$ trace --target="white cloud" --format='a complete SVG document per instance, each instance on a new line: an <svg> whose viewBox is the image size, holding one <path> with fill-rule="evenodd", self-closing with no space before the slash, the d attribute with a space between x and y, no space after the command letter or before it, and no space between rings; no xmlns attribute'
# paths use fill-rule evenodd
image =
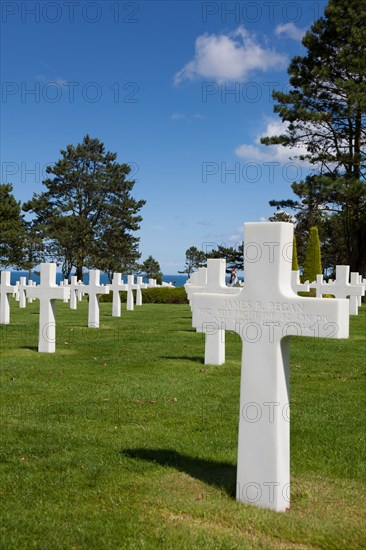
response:
<svg viewBox="0 0 366 550"><path fill-rule="evenodd" d="M175 112L170 116L171 120L178 121L183 121L191 123L192 122L196 120L200 120L205 118L205 116L201 114L197 113L191 115L183 113Z"/></svg>
<svg viewBox="0 0 366 550"><path fill-rule="evenodd" d="M40 82L44 82L48 85L51 84L55 84L60 87L66 86L69 82L69 81L63 78L59 77L57 77L53 79L51 79L43 74L40 74L36 75L35 79Z"/></svg>
<svg viewBox="0 0 366 550"><path fill-rule="evenodd" d="M68 84L70 82L60 77L57 78L53 81L60 86L64 86Z"/></svg>
<svg viewBox="0 0 366 550"><path fill-rule="evenodd" d="M275 29L275 34L278 36L283 35L297 41L301 41L306 31L306 29L297 27L294 23L290 22L289 23L283 24L279 24Z"/></svg>
<svg viewBox="0 0 366 550"><path fill-rule="evenodd" d="M212 221L205 219L197 221L197 224L203 226L214 226L214 223Z"/></svg>
<svg viewBox="0 0 366 550"><path fill-rule="evenodd" d="M236 155L249 161L270 162L277 162L281 164L289 162L295 157L306 154L306 147L302 146L294 148L285 147L279 144L266 146L260 143L260 139L263 137L270 137L285 134L288 126L288 123L272 118L266 118L267 124L265 130L255 138L255 144L243 144L238 146L235 150Z"/></svg>
<svg viewBox="0 0 366 550"><path fill-rule="evenodd" d="M235 232L228 237L228 240L233 243L241 243L243 240L243 225L241 225L236 228Z"/></svg>
<svg viewBox="0 0 366 550"><path fill-rule="evenodd" d="M174 83L179 84L185 80L192 80L198 78L208 78L220 83L234 81L244 81L250 72L256 70L281 69L287 66L288 60L286 56L278 53L274 50L261 47L254 34L246 30L243 26L239 26L236 30L228 34L204 34L197 37L195 44L195 57L190 61L175 75Z"/></svg>

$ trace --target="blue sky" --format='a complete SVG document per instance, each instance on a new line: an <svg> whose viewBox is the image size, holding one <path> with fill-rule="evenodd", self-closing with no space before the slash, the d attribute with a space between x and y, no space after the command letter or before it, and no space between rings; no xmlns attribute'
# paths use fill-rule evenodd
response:
<svg viewBox="0 0 366 550"><path fill-rule="evenodd" d="M159 261L165 274L173 274L183 267L186 249L192 245L205 249L221 244L234 247L241 239L243 222L264 220L274 211L267 202L273 198L291 197L290 182L306 173L306 166L293 160L294 153L277 146L268 148L257 143L261 135L274 135L283 129L280 119L273 112L272 89L287 89L287 66L292 56L304 53L300 37L323 12L325 3L314 1L205 2L193 1L154 1L144 2L60 0L51 2L2 1L2 39L1 160L2 180L13 184L15 196L23 202L42 190L43 168L60 158L60 150L70 143L77 144L88 133L104 142L107 149L118 153L117 161L131 163L136 181L134 196L146 199L140 235L142 260L151 254Z"/></svg>

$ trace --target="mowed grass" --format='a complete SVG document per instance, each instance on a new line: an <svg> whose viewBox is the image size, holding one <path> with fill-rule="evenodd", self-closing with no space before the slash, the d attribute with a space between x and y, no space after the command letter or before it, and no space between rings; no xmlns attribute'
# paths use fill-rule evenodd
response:
<svg viewBox="0 0 366 550"><path fill-rule="evenodd" d="M2 353L1 360L2 407L1 495L2 509L1 546L5 549L43 549L206 548L239 549L365 548L365 429L366 423L365 374L366 306L357 317L351 317L351 336L349 340L291 339L291 510L280 514L235 502L235 492L241 343L237 335L227 334L226 365L216 367L203 365L204 337L192 330L189 306L146 304L132 312L122 311L121 319L111 318L111 303L101 303L101 329L86 329L87 303L85 299L74 312L65 304L57 302L57 351L54 355L37 353L38 303L29 304L23 311L12 301L10 326L0 326Z"/></svg>

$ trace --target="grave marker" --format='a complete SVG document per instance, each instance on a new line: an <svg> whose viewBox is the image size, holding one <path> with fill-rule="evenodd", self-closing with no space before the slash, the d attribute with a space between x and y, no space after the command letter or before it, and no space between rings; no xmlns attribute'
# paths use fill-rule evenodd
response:
<svg viewBox="0 0 366 550"><path fill-rule="evenodd" d="M67 289L60 287L56 284L56 263L41 263L40 285L27 287L27 296L34 298L38 298L40 302L39 319L39 332L38 351L41 352L51 353L55 352L56 344L56 317L55 319L56 306L55 301L58 299L64 299Z"/></svg>
<svg viewBox="0 0 366 550"><path fill-rule="evenodd" d="M304 282L306 283L301 283L300 280L300 274L299 270L292 270L291 273L291 286L294 293L296 294L299 292L309 292L310 288L309 283L309 281Z"/></svg>
<svg viewBox="0 0 366 550"><path fill-rule="evenodd" d="M10 297L9 295L14 293L14 286L10 284L10 279L11 275L10 271L1 271L0 296L0 324L10 324Z"/></svg>
<svg viewBox="0 0 366 550"><path fill-rule="evenodd" d="M127 278L127 282L126 286L127 292L127 304L126 308L129 312L134 310L134 301L133 290L139 288L137 287L139 286L134 283L134 275L128 275Z"/></svg>
<svg viewBox="0 0 366 550"><path fill-rule="evenodd" d="M28 282L28 287L31 286L36 286L36 282L30 279ZM32 297L28 295L27 295L27 299L28 303L32 303L33 301L33 297ZM27 294L27 292L25 293Z"/></svg>
<svg viewBox="0 0 366 550"><path fill-rule="evenodd" d="M69 295L70 301L70 309L75 310L77 309L78 293L79 284L77 280L77 276L71 276L70 280L70 284L68 286L70 293L70 297Z"/></svg>
<svg viewBox="0 0 366 550"><path fill-rule="evenodd" d="M361 288L362 292L358 296L354 295L350 295L350 314L353 315L358 315L358 309L362 303L362 298L365 294L365 286L362 282L362 277L357 273L359 272L351 272L350 279L351 286L352 285L357 285Z"/></svg>
<svg viewBox="0 0 366 550"><path fill-rule="evenodd" d="M83 297L84 294L82 290L83 284L82 280L79 280L78 283L79 288L77 293L78 301L82 301Z"/></svg>
<svg viewBox="0 0 366 550"><path fill-rule="evenodd" d="M19 291L19 281L17 281L14 286L13 297L14 297L16 302L19 302L20 298Z"/></svg>
<svg viewBox="0 0 366 550"><path fill-rule="evenodd" d="M67 293L63 299L64 303L68 303L71 296L71 288L70 290L68 279L63 279L65 280L60 281L60 285L58 285L64 287L67 289Z"/></svg>
<svg viewBox="0 0 366 550"><path fill-rule="evenodd" d="M82 284L80 287L81 291L89 296L88 313L88 328L99 328L100 314L99 295L105 294L109 294L109 286L100 285L100 270L95 269L89 271L89 284L87 285Z"/></svg>
<svg viewBox="0 0 366 550"><path fill-rule="evenodd" d="M148 285L143 283L143 278L142 276L138 276L137 278L136 301L136 306L142 306L142 289L144 289L148 288Z"/></svg>
<svg viewBox="0 0 366 550"><path fill-rule="evenodd" d="M308 286L312 289L316 289L316 297L318 298L322 298L322 295L330 293L329 290L331 284L334 284L332 283L326 283L323 278L323 274L318 274L316 277L316 281L311 282Z"/></svg>
<svg viewBox="0 0 366 550"><path fill-rule="evenodd" d="M284 512L289 506L289 423L288 419L289 397L289 362L290 340L287 336L296 335L312 337L347 338L349 330L348 303L344 300L326 300L298 296L291 290L291 271L293 232L293 224L281 222L266 223L248 223L244 225L244 286L237 295L211 293L195 294L193 302L193 326L197 328L216 323L216 327L237 332L243 341L240 393L240 409L237 474L237 500Z"/></svg>
<svg viewBox="0 0 366 550"><path fill-rule="evenodd" d="M117 317L121 317L121 306L120 291L126 291L127 289L126 285L122 281L122 277L121 273L114 273L112 282L110 287L113 292L112 312L112 316Z"/></svg>
<svg viewBox="0 0 366 550"><path fill-rule="evenodd" d="M26 295L27 284L26 277L20 277L19 286L18 284L19 300L19 308L26 308L26 302L27 304Z"/></svg>
<svg viewBox="0 0 366 550"><path fill-rule="evenodd" d="M207 259L207 268L200 268L194 273L193 282L189 286L186 282L185 288L192 309L194 306L194 299L197 294L210 292L220 294L236 295L240 292L240 288L236 287L229 287L225 285L226 275L226 259ZM221 365L225 363L225 330L214 323L206 325L204 330L197 329L197 332L205 332L205 353L204 364Z"/></svg>
<svg viewBox="0 0 366 550"><path fill-rule="evenodd" d="M350 276L350 267L346 265L336 265L336 278L334 282L330 284L328 289L326 293L332 295L336 298L346 298L354 296L363 296L363 287L358 284L349 284ZM351 300L349 300L349 312L351 315L355 315L354 311L354 303L351 304Z"/></svg>

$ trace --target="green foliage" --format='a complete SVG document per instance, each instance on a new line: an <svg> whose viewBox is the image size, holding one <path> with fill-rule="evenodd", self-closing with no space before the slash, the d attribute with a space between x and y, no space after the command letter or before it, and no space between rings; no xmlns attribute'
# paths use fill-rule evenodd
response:
<svg viewBox="0 0 366 550"><path fill-rule="evenodd" d="M342 232L335 236L338 240L334 251L337 263L349 263L353 271L366 272L366 173L364 139L366 128L366 0L330 0L325 10L325 16L314 23L303 39L303 44L307 50L307 55L294 57L288 70L292 87L289 93L274 91L273 96L277 103L274 109L288 126L283 135L263 138L261 142L268 145L279 144L292 148L295 154L299 146L305 147L305 153L298 156L299 160L305 160L313 165L314 173L306 177L304 181L292 183L292 188L299 200L270 201L272 205L281 208L293 208L298 212L299 220L309 226L318 225L320 230L328 231L325 215L335 217L343 228ZM324 242L332 235L327 233Z"/></svg>
<svg viewBox="0 0 366 550"><path fill-rule="evenodd" d="M153 288L147 289L143 291L143 303L160 304L187 304L188 302L186 292L184 287L171 288L163 287L161 288Z"/></svg>
<svg viewBox="0 0 366 550"><path fill-rule="evenodd" d="M0 184L0 263L3 267L16 266L21 266L23 259L23 250L25 243L25 225L21 213L20 203L16 201L15 197L12 193L13 188L11 184Z"/></svg>
<svg viewBox="0 0 366 550"><path fill-rule="evenodd" d="M111 317L111 304L101 304L101 327L97 330L87 328L87 303L84 299L73 312L60 300L57 304L57 350L55 354L37 354L39 302L35 301L24 310L11 304L12 325L0 325L2 458L1 463L2 508L1 545L4 549L100 550L117 549L216 549L247 550L312 549L363 550L365 546L364 434L365 420L364 362L366 306L362 307L357 317L350 317L350 340L292 337L290 365L291 389L291 510L284 514L238 503L235 499L240 376L241 338L227 331L226 363L219 367L204 365L204 334L193 331L189 306L146 304L132 312L122 311L122 318Z"/></svg>
<svg viewBox="0 0 366 550"><path fill-rule="evenodd" d="M226 260L226 269L227 273L231 273L235 268L240 271L243 270L243 244L237 248L235 247L226 247L219 245L217 248L206 255L207 259L212 258L221 258Z"/></svg>
<svg viewBox="0 0 366 550"><path fill-rule="evenodd" d="M293 217L292 215L287 213L287 212L282 211L278 211L268 218L269 221L272 222L284 222L293 223Z"/></svg>
<svg viewBox="0 0 366 550"><path fill-rule="evenodd" d="M21 268L24 269L29 270L30 274L35 266L39 265L41 262L46 260L42 235L42 231L37 227L37 224L33 221L25 222L25 233L26 231L25 239L23 259L21 264Z"/></svg>
<svg viewBox="0 0 366 550"><path fill-rule="evenodd" d="M140 255L138 251L138 238L132 234L139 229L142 218L138 213L146 201L133 199L131 195L135 182L127 179L131 169L127 164L117 164L116 159L117 155L105 150L104 144L86 135L82 143L75 146L69 144L65 150L61 150L62 158L53 166L47 167L47 173L51 176L42 182L48 190L36 195L23 206L24 210L34 212L36 216L35 223L46 239L47 251L55 259L62 260L64 277L68 277L75 266L77 278L82 278L83 267L96 267L110 274L114 271L127 271L135 268Z"/></svg>
<svg viewBox="0 0 366 550"><path fill-rule="evenodd" d="M322 270L320 248L320 244L318 231L317 227L311 227L309 237L307 248L307 252L304 266L303 281L307 281L311 282L315 281L318 274L322 274Z"/></svg>
<svg viewBox="0 0 366 550"><path fill-rule="evenodd" d="M179 271L179 273L187 273L188 277L192 272L205 265L206 260L206 256L204 252L199 250L194 246L192 246L186 251L185 268L183 271Z"/></svg>
<svg viewBox="0 0 366 550"><path fill-rule="evenodd" d="M184 287L169 288L167 287L159 287L154 288L149 288L142 291L143 304L147 303L154 304L187 304L188 302L186 292ZM108 293L110 294L100 296L100 302L112 302L113 293ZM127 297L127 292L121 292L120 294L122 303L126 303Z"/></svg>
<svg viewBox="0 0 366 550"><path fill-rule="evenodd" d="M299 269L298 259L297 252L297 247L296 238L294 234L293 241L293 246L292 265L292 270L294 271L298 271Z"/></svg>
<svg viewBox="0 0 366 550"><path fill-rule="evenodd" d="M160 265L158 261L156 260L150 255L142 264L141 267L141 272L144 273L145 277L148 278L156 279L158 285L162 283L163 275L161 271Z"/></svg>

